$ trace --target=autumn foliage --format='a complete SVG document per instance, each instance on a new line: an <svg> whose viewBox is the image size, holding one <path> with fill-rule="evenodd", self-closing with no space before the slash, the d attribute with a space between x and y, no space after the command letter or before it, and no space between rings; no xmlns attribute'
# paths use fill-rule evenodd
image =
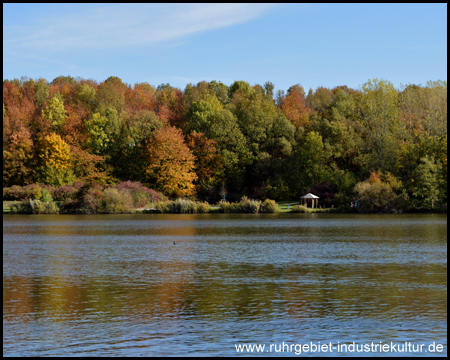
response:
<svg viewBox="0 0 450 360"><path fill-rule="evenodd" d="M148 183L154 184L156 189L162 191L172 197L187 197L194 195L194 186L193 181L198 178L194 171L195 163L195 157L190 151L184 140L181 130L170 126L168 126L157 131L149 141L144 154L149 164L146 169Z"/></svg>
<svg viewBox="0 0 450 360"><path fill-rule="evenodd" d="M227 85L217 81L189 84L182 90L165 83L155 86L142 82L130 85L114 75L102 82L68 76L60 76L52 80L23 78L3 81L3 188L24 187L38 183L44 186L74 186L78 182L96 184L84 198L87 208L97 211L113 211L126 208L137 192L140 186L162 192L170 198L188 197L215 202L224 197L231 202L238 203L242 197L256 198L295 199L309 191L319 192L325 206L348 206L349 200L358 198L364 211L401 211L411 208L418 211L422 209L445 210L447 201L447 81L430 81L425 85L407 85L397 89L388 80L370 79L359 89L351 89L344 85L333 88L320 87L306 91L299 83L290 87L286 93L269 81L262 85L239 80ZM116 210L107 210L101 196L108 196L116 205ZM133 189L104 190L109 186L127 182Z"/></svg>

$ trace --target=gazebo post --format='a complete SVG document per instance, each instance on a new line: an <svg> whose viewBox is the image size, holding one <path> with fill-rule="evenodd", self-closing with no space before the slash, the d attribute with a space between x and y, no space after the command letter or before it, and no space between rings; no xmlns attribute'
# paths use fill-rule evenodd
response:
<svg viewBox="0 0 450 360"><path fill-rule="evenodd" d="M313 209L318 207L318 201L319 197L313 194L309 193L301 197L301 204L308 208L308 199L311 199L311 208Z"/></svg>

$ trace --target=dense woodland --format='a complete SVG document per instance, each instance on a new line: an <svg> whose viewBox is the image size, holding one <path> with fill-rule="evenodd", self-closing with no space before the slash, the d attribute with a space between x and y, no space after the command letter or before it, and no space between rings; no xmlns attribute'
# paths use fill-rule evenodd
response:
<svg viewBox="0 0 450 360"><path fill-rule="evenodd" d="M3 80L3 188L37 183L58 186L79 183L103 186L127 181L138 182L171 198L185 197L216 203L225 195L228 201L237 201L243 196L257 199L296 200L308 191L321 196L320 205L328 207L343 207L355 200L362 211L409 211L431 209L446 211L447 195L447 81L430 81L425 85L407 85L397 89L387 80L370 80L357 90L342 86L305 91L299 84L274 94L274 83L253 86L244 81L236 81L229 86L215 81L190 84L183 90L164 84L155 87L147 83L127 84L117 77L111 77L101 83L91 80L61 76L50 82L44 79Z"/></svg>

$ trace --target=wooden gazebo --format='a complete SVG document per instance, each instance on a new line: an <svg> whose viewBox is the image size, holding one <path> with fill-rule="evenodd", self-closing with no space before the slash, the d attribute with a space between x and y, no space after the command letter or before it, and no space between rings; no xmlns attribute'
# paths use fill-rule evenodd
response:
<svg viewBox="0 0 450 360"><path fill-rule="evenodd" d="M313 194L309 193L300 197L301 201L301 205L306 205L304 206L308 207L308 199L311 199L312 207L313 208L318 206L318 201L319 197Z"/></svg>

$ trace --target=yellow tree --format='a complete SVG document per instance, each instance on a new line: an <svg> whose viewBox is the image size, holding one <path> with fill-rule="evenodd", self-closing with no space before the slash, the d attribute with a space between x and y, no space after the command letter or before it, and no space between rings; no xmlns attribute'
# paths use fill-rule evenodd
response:
<svg viewBox="0 0 450 360"><path fill-rule="evenodd" d="M69 145L58 135L54 133L51 133L40 140L38 152L39 161L40 165L37 170L37 175L38 181L54 185L62 185L74 182L75 178L72 171L71 153Z"/></svg>

